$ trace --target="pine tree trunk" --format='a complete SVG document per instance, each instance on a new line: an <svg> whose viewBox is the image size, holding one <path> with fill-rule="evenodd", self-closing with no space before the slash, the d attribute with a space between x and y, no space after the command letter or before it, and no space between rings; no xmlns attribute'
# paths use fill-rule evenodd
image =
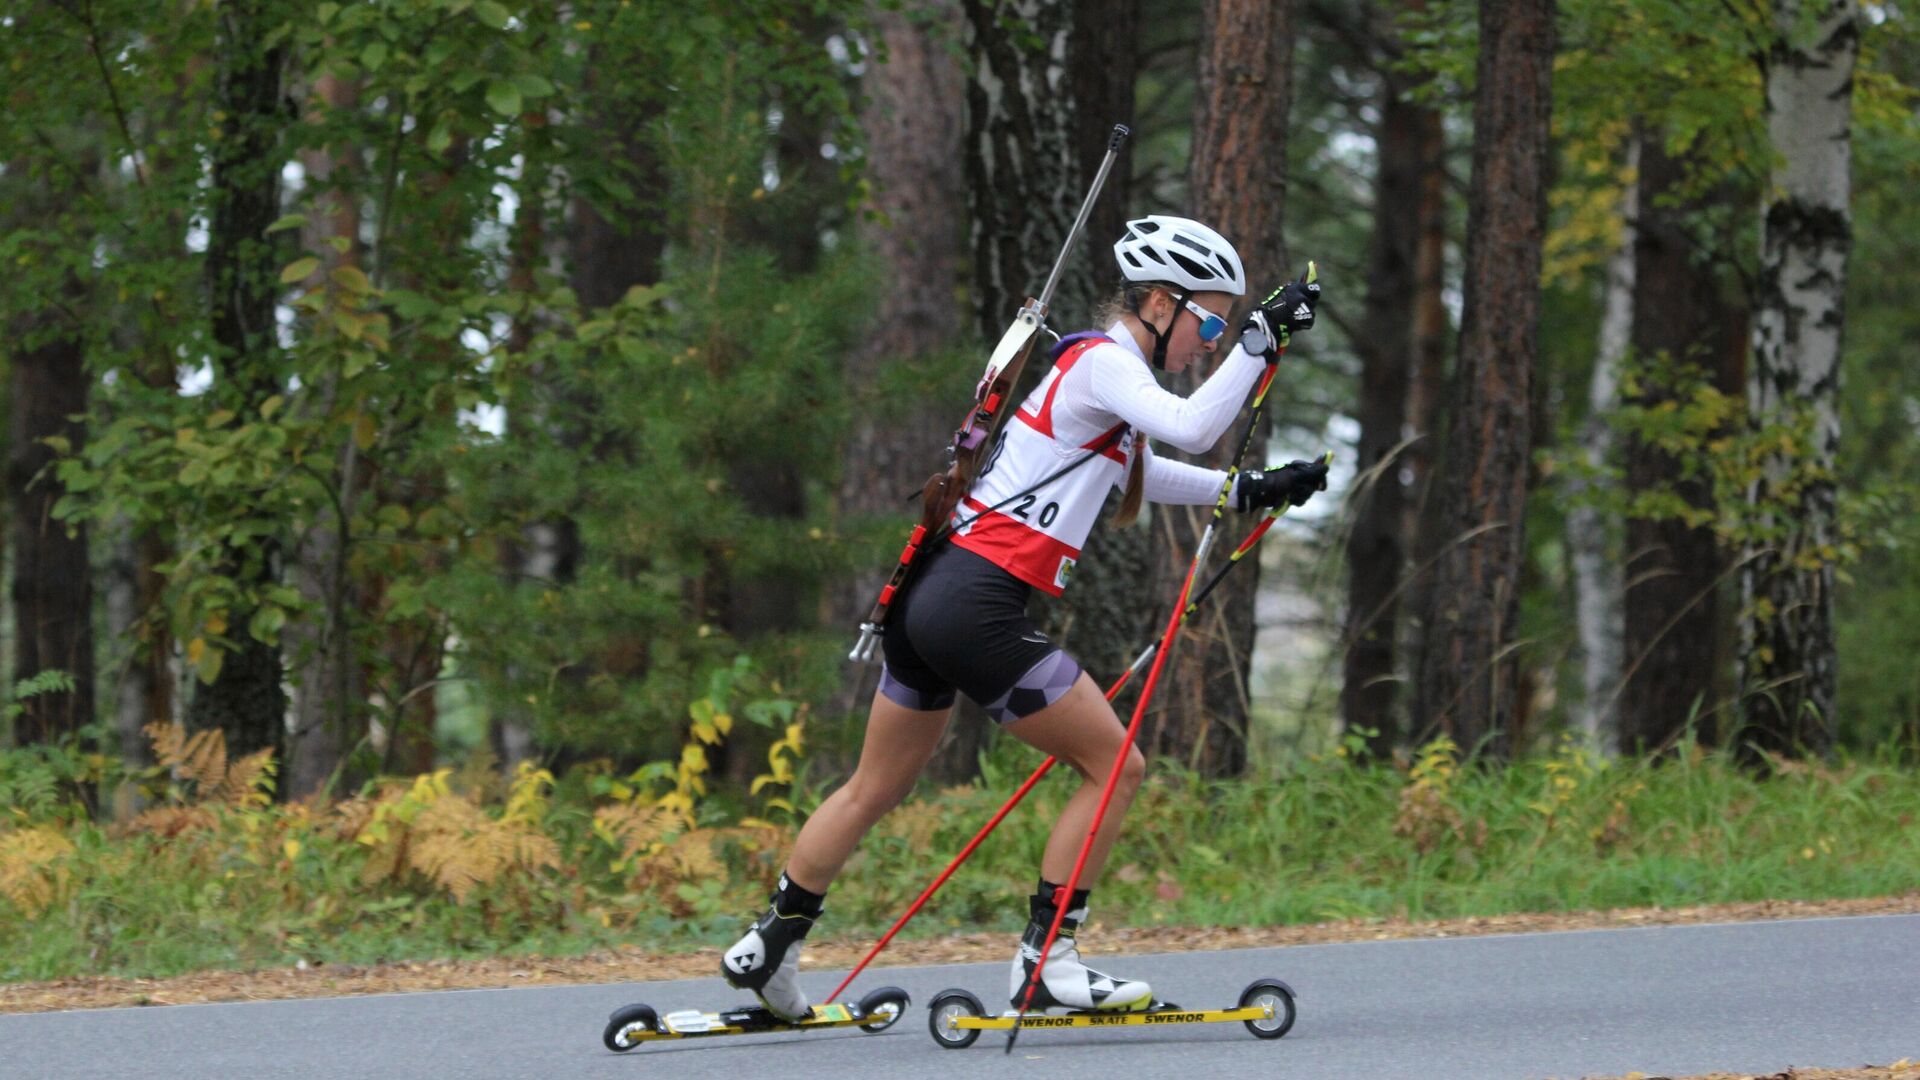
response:
<svg viewBox="0 0 1920 1080"><path fill-rule="evenodd" d="M919 515L919 502L909 498L938 466L942 448L963 404L883 393L879 386L894 364L955 353L962 342L963 311L954 293L960 281L966 202L959 176L963 153L965 77L949 46L962 33L959 3L943 0L923 5L914 15L878 9L871 16L886 59L867 70L860 122L866 137L865 177L871 186L875 217L862 236L887 281L872 331L846 360L845 382L855 402L853 425L842 448L842 467L836 494L836 518L845 529L885 520L892 535L903 539ZM860 567L828 590L824 615L825 629L851 643L892 568L887 562ZM959 782L972 777L982 732L955 723L932 769L945 782ZM864 716L877 685L879 664L843 664L843 690L831 711Z"/></svg>
<svg viewBox="0 0 1920 1080"><path fill-rule="evenodd" d="M1441 553L1435 569L1414 716L1415 731L1445 730L1464 748L1502 756L1509 752L1518 683L1512 652L1524 542L1524 508L1531 443L1531 390L1537 343L1554 31L1552 0L1482 0L1467 248L1467 277L1445 469L1441 475Z"/></svg>
<svg viewBox="0 0 1920 1080"><path fill-rule="evenodd" d="M1619 698L1619 746L1625 753L1645 753L1671 746L1690 721L1698 720L1714 703L1721 623L1718 593L1727 564L1712 528L1667 517L1631 519L1627 522L1623 646L1627 667ZM1688 158L1666 154L1664 131L1641 133L1631 347L1642 374L1629 403L1647 409L1675 399L1674 379L1702 371L1725 393L1739 392L1741 348L1733 328L1745 325L1741 313L1727 300L1714 264L1700 257L1705 247L1695 238L1695 218L1708 208L1734 201L1724 187L1676 202L1677 189L1688 180ZM1683 459L1636 438L1625 446L1626 482L1629 491L1671 490L1692 507L1711 512L1713 495L1705 475L1690 474ZM1710 717L1700 734L1709 745L1715 741Z"/></svg>
<svg viewBox="0 0 1920 1080"><path fill-rule="evenodd" d="M1396 706L1398 677L1397 646L1403 575L1410 544L1410 431L1409 397L1419 365L1416 307L1422 299L1420 258L1431 205L1425 189L1443 182L1441 118L1436 110L1409 101L1409 85L1389 72L1382 77L1381 117L1377 127L1378 171L1375 181L1375 215L1366 282L1365 334L1354 343L1361 360L1359 420L1361 427L1356 467L1371 478L1356 496L1357 508L1347 544L1349 571L1340 710L1347 731L1372 731L1367 737L1372 752L1385 755L1401 742L1401 723ZM1386 48L1376 43L1377 65L1386 70Z"/></svg>
<svg viewBox="0 0 1920 1080"><path fill-rule="evenodd" d="M84 449L87 432L84 420L69 419L88 412L91 382L82 341L68 313L85 304L82 286L68 278L63 312L53 307L10 328L8 368L10 411L8 466L15 679L27 679L46 671L59 671L74 679L73 690L37 694L18 702L22 709L13 726L18 745L53 743L94 720L94 641L91 626L92 584L86 524L54 520L51 510L65 491L50 468L60 455L43 440L62 437L75 454Z"/></svg>
<svg viewBox="0 0 1920 1080"><path fill-rule="evenodd" d="M1764 61L1768 135L1778 157L1763 211L1763 252L1754 324L1753 365L1748 388L1750 416L1759 425L1811 420L1811 443L1795 460L1773 459L1748 493L1749 507L1774 523L1777 538L1756 544L1743 554L1740 665L1744 728L1741 745L1783 754L1825 754L1834 744L1836 669L1833 615L1834 465L1839 439L1839 367L1847 260L1851 244L1850 189L1850 129L1853 74L1860 46L1860 11L1856 0L1773 0L1775 40ZM1811 13L1812 34L1800 34L1798 24Z"/></svg>
<svg viewBox="0 0 1920 1080"><path fill-rule="evenodd" d="M223 118L211 147L211 216L206 261L218 401L243 415L256 414L259 404L280 389L275 359L277 250L265 231L279 217L280 129L288 123L281 87L288 46L264 44L280 19L273 5L262 0L237 0L220 8L215 101ZM284 760L286 710L280 645L256 640L248 631L252 609L226 612L227 635L234 644L212 682L197 686L188 715L192 728L222 730L232 758L270 747ZM264 590L280 580L280 541L264 538L224 552L223 568L247 589Z"/></svg>
<svg viewBox="0 0 1920 1080"><path fill-rule="evenodd" d="M1208 0L1203 10L1193 145L1190 162L1191 216L1214 227L1236 245L1245 266L1251 294L1236 305L1236 315L1249 309L1264 291L1291 274L1281 218L1286 192L1286 154L1293 40L1292 3L1269 0ZM1237 776L1247 765L1250 677L1258 564L1252 563L1224 581L1182 633L1184 640L1169 658L1141 742L1147 753L1169 755L1211 776ZM1156 628L1172 603L1213 510L1209 507L1154 507L1155 568L1159 575ZM1213 449L1197 457L1155 449L1217 468L1226 468L1239 448L1244 418ZM1210 372L1190 371L1167 380L1175 393L1190 394ZM1258 466L1264 459L1265 433L1258 431L1241 464Z"/></svg>

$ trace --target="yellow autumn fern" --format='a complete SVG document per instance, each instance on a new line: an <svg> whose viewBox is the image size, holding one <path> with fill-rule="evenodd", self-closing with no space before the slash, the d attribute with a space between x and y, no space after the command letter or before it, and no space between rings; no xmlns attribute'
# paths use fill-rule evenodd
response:
<svg viewBox="0 0 1920 1080"><path fill-rule="evenodd" d="M418 776L407 790L390 789L375 801L370 811L358 806L350 812L352 818L364 821L355 839L372 850L361 879L370 884L416 873L464 904L476 889L516 874L530 874L542 868L557 869L561 864L559 846L541 830L547 789L554 780L548 771L523 764L509 793L506 811L496 820L474 802L449 790L447 769Z"/></svg>
<svg viewBox="0 0 1920 1080"><path fill-rule="evenodd" d="M194 803L258 807L270 805L275 767L272 748L263 749L229 764L223 731L215 729L202 730L189 736L181 725L155 723L143 729L151 740L156 761L179 784L192 784Z"/></svg>
<svg viewBox="0 0 1920 1080"><path fill-rule="evenodd" d="M43 826L0 833L0 894L29 918L35 918L63 893L69 874L60 859L74 850L74 846L63 834L51 827Z"/></svg>

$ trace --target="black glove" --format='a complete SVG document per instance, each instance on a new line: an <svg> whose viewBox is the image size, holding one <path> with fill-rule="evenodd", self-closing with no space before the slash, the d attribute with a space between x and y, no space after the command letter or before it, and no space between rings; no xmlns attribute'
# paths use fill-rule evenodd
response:
<svg viewBox="0 0 1920 1080"><path fill-rule="evenodd" d="M1291 332L1311 329L1315 320L1315 312L1323 291L1317 281L1317 264L1310 262L1308 270L1298 279L1276 289L1261 302L1259 309L1275 332L1284 337Z"/></svg>
<svg viewBox="0 0 1920 1080"><path fill-rule="evenodd" d="M1328 465L1325 459L1310 461L1296 460L1281 468L1263 471L1249 470L1239 474L1235 489L1237 509L1242 512L1275 507L1286 504L1297 507L1305 504L1315 492L1326 490Z"/></svg>
<svg viewBox="0 0 1920 1080"><path fill-rule="evenodd" d="M1317 282L1317 264L1310 261L1308 269L1299 280L1282 285L1267 296L1249 315L1241 330L1240 341L1248 352L1265 357L1270 363L1277 360L1278 350L1287 346L1292 331L1310 329L1314 323L1315 311L1321 295L1321 287Z"/></svg>

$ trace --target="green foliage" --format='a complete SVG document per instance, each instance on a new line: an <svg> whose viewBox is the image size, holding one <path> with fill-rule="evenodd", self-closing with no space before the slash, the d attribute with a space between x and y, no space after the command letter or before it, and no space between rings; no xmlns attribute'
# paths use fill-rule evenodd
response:
<svg viewBox="0 0 1920 1080"><path fill-rule="evenodd" d="M60 304L70 311L98 375L89 444L60 461L61 519L161 535L172 549L162 609L139 614L177 643L202 683L246 640L289 644L290 667L328 649L367 681L367 698L334 706L397 733L456 632L494 714L532 719L542 735L584 751L630 747L638 723L656 745L675 744L687 688L744 654L718 627L718 580L812 582L842 558L818 504L840 418L836 359L868 305L845 259L789 262L770 245L810 248L843 217L857 141L848 72L822 45L828 32L860 21L853 3L709 5L385 0L364 4L268 5L278 25L253 46L285 49L289 93L301 95L268 136L276 158L297 163L278 223L242 247L277 292L283 316L274 347L235 365L213 353L205 233L224 195L204 183L209 141L228 121L214 108L218 7L195 4L178 17L123 2L47 9L15 27L20 90L0 124L7 186L62 194L47 213L0 236L0 253L14 278L0 317ZM584 206L667 238L662 278L604 311L582 306L543 248ZM587 557L577 573L534 589L505 579L530 528L565 522ZM811 509L773 525L732 491L737 477L779 464ZM802 159L765 178L782 130L805 122L807 135L845 151L825 172ZM787 641L757 643L774 677L805 668ZM664 165L664 184L605 146L612 134ZM310 559L308 581L273 571L288 559ZM508 417L504 433L477 424L489 409ZM73 278L95 282L80 299L64 294Z"/></svg>
<svg viewBox="0 0 1920 1080"><path fill-rule="evenodd" d="M664 774L627 783L592 765L558 779L529 765L506 790L443 772L374 787L334 807L165 803L128 829L48 818L0 825L0 980L101 973L152 976L199 968L358 962L508 951L570 953L636 940L650 947L709 947L758 902L782 862L787 832L740 814L715 815L702 797L693 823L667 798L680 782ZM1601 759L1570 743L1501 768L1466 767L1451 744L1437 742L1400 767L1338 753L1308 761L1285 779L1218 782L1157 765L1128 816L1126 838L1094 896L1099 924L1276 925L1353 918L1423 918L1899 894L1920 870L1920 844L1909 824L1920 811L1920 774L1875 760L1846 760L1833 769L1779 760L1759 772L1689 744L1658 762ZM882 820L837 883L829 933L856 939L882 931L1001 802L1004 785L931 791ZM1015 932L1026 916L1022 900L1046 829L1077 782L1063 775L1041 784L907 931L915 936L986 927Z"/></svg>

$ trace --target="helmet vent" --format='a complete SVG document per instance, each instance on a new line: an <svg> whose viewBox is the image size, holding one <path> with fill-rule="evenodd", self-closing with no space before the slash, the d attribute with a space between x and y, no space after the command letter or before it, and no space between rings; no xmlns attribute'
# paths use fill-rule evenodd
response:
<svg viewBox="0 0 1920 1080"><path fill-rule="evenodd" d="M1183 269L1193 277L1201 279L1213 279L1219 276L1217 272L1182 253L1176 252L1168 252L1169 256Z"/></svg>
<svg viewBox="0 0 1920 1080"><path fill-rule="evenodd" d="M1213 254L1205 246L1193 238L1176 232L1172 238L1173 242L1183 245L1205 256Z"/></svg>

